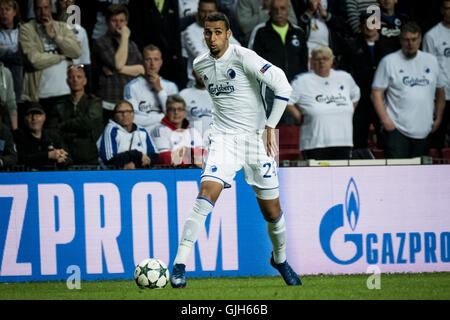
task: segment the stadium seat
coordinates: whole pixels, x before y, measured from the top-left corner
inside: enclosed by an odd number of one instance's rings
[[[431,148],[429,151],[428,157],[429,156],[433,158],[441,158],[440,152],[439,150],[435,148]]]
[[[445,148],[441,149],[442,158],[446,159],[450,159],[450,148]]]
[[[302,155],[300,151],[300,141],[299,143],[300,135],[300,126],[278,126],[279,150],[279,161],[286,160],[301,160],[303,159]]]

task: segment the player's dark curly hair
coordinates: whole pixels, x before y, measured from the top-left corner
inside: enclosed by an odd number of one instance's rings
[[[228,17],[223,13],[219,12],[216,12],[212,13],[206,17],[205,22],[212,22],[223,21],[225,25],[226,29],[226,30],[230,30],[230,23]]]

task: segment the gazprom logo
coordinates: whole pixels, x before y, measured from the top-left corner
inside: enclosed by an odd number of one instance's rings
[[[344,242],[350,242],[354,244],[356,248],[356,252],[354,256],[347,260],[341,260],[333,253],[331,245],[331,239],[334,232],[338,229],[344,227],[344,216],[345,216],[353,232],[356,228],[358,221],[360,209],[360,202],[358,190],[355,182],[353,178],[351,178],[348,184],[346,193],[345,206],[343,204],[339,204],[333,207],[326,212],[321,222],[319,230],[320,236],[320,243],[325,254],[333,261],[339,264],[346,265],[354,263],[362,257],[363,253],[363,243],[362,234],[344,234]]]
[[[447,230],[443,232],[406,232],[401,229],[394,233],[379,231],[375,233],[356,233],[361,214],[361,207],[360,196],[357,185],[354,179],[350,178],[346,188],[344,203],[335,205],[324,214],[319,227],[319,237],[322,250],[329,259],[340,265],[349,265],[365,257],[366,263],[371,264],[386,264],[445,263],[450,263],[450,232]],[[392,230],[391,221],[385,221],[386,229]],[[339,257],[344,253],[351,258],[343,259]],[[349,246],[353,246],[353,251],[349,251]]]

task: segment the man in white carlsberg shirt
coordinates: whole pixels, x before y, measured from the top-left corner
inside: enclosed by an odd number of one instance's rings
[[[260,57],[254,51],[228,43],[232,33],[228,19],[224,14],[216,12],[209,15],[205,20],[204,37],[209,50],[194,60],[194,70],[202,78],[214,104],[213,123],[210,136],[210,143],[207,157],[203,166],[199,193],[184,225],[170,280],[173,288],[182,288],[186,286],[185,270],[188,257],[198,237],[222,190],[231,184],[237,171],[244,170],[247,183],[253,187],[259,205],[267,224],[269,237],[272,243],[273,251],[270,260],[272,266],[278,270],[288,285],[301,285],[301,280],[286,260],[286,249],[285,222],[279,199],[276,163],[273,157],[277,151],[274,129],[281,118],[292,90],[283,71]],[[270,117],[266,120],[261,93],[261,88],[267,85],[275,92],[275,99]],[[267,139],[264,144],[262,137],[264,129],[267,133]]]
[[[419,50],[422,38],[420,27],[414,22],[408,22],[402,28],[400,37],[401,49],[384,57],[381,61],[376,72],[372,86],[372,92],[371,97],[376,111],[383,127],[382,136],[384,140],[385,158],[410,158],[428,155],[430,146],[429,134],[437,130],[441,122],[445,103],[445,83],[440,75],[440,69],[437,59],[433,55]]]
[[[427,32],[424,37],[423,50],[432,54],[436,57],[440,66],[440,70],[446,82],[445,90],[446,102],[446,107],[445,107],[442,121],[437,131],[432,134],[432,148],[440,149],[446,147],[445,141],[447,136],[450,136],[450,0],[442,0],[441,5],[441,13],[443,16],[443,20]]]

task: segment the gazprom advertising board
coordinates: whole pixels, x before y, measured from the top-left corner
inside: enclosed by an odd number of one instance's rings
[[[0,173],[0,282],[63,280],[76,268],[81,271],[81,280],[132,278],[135,265],[146,257],[157,257],[172,266],[184,222],[198,193],[200,170],[148,170],[142,171],[57,172],[41,173]],[[407,272],[450,271],[450,166],[287,168],[280,168],[280,196],[287,223],[288,260],[300,274],[335,273],[365,273],[368,266],[377,265],[382,272]],[[243,174],[239,173],[232,188],[224,191],[216,204],[213,214],[209,217],[187,264],[188,277],[221,276],[276,275],[276,271],[269,266],[271,245],[266,232],[267,228],[258,207],[251,188],[245,184]]]

